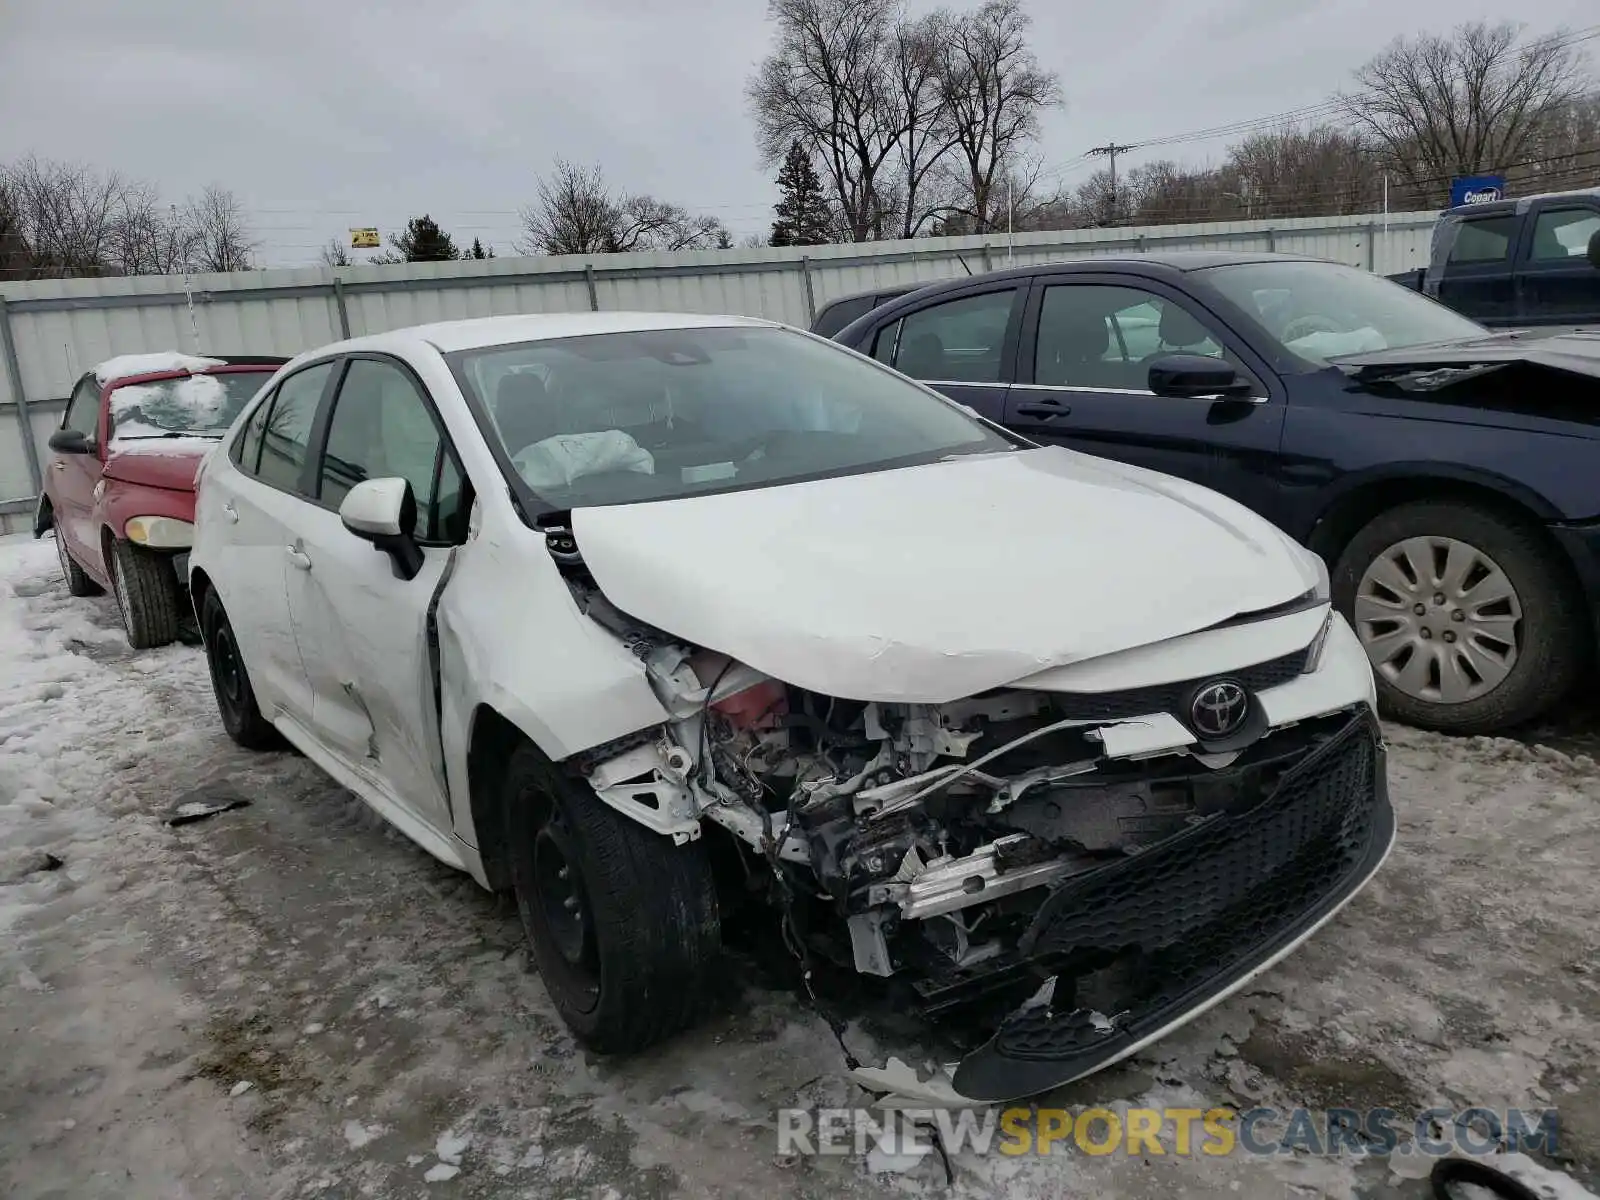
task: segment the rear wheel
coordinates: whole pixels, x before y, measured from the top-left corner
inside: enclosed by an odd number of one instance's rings
[[[700,843],[679,846],[608,807],[577,779],[525,743],[514,752],[506,774],[504,798],[514,891],[532,955],[557,1010],[579,1041],[602,1053],[629,1053],[656,1043],[692,1023],[701,1010],[720,945],[720,919],[711,867]]]
[[[1452,733],[1488,733],[1534,719],[1568,692],[1590,655],[1582,602],[1563,572],[1556,553],[1534,528],[1476,504],[1448,501],[1423,501],[1403,505],[1374,519],[1355,536],[1340,557],[1333,578],[1334,597],[1369,652],[1384,709],[1406,723]]]
[[[221,719],[228,734],[238,744],[248,749],[261,750],[277,748],[282,744],[281,735],[261,714],[229,620],[214,588],[208,588],[202,602],[200,618],[209,669]]]
[[[76,597],[84,597],[101,594],[103,590],[74,560],[67,549],[62,531],[57,524],[53,533],[59,561],[68,586],[69,594]]]
[[[183,615],[177,580],[170,558],[156,554],[121,539],[113,539],[107,561],[115,596],[131,646],[136,649],[160,647],[176,640]]]

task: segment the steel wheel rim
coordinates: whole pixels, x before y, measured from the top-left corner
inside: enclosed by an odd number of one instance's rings
[[[538,830],[533,847],[532,878],[535,893],[534,906],[549,937],[549,941],[572,979],[590,1001],[599,993],[598,953],[594,938],[594,924],[580,874],[575,864],[576,857],[560,815],[554,815]]]
[[[1375,557],[1359,579],[1354,605],[1354,624],[1376,673],[1407,696],[1430,703],[1452,705],[1479,699],[1501,685],[1519,662],[1522,609],[1517,590],[1495,560],[1469,542],[1427,534],[1397,542]]]
[[[242,664],[230,635],[226,629],[219,629],[214,632],[212,653],[214,676],[224,701],[234,713],[242,712],[244,696],[244,677]]]

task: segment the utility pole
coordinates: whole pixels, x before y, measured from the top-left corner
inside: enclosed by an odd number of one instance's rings
[[[1109,192],[1109,207],[1111,223],[1115,224],[1117,195],[1116,186],[1116,156],[1120,153],[1125,153],[1136,148],[1133,144],[1121,145],[1112,142],[1105,145],[1092,148],[1085,153],[1091,156],[1108,156],[1110,181]]]

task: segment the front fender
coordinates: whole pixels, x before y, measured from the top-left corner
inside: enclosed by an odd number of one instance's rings
[[[166,517],[194,524],[196,496],[192,491],[160,488],[105,478],[102,492],[96,504],[97,524],[110,529],[115,537],[121,539],[128,519],[140,516]]]

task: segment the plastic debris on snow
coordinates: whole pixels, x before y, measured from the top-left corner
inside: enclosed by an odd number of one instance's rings
[[[924,1077],[899,1057],[890,1057],[884,1067],[856,1067],[847,1072],[850,1078],[872,1093],[887,1093],[875,1101],[873,1106],[886,1109],[923,1108],[967,1109],[985,1106],[957,1092],[952,1084],[953,1068],[947,1066]]]
[[[118,380],[165,371],[202,372],[213,367],[225,365],[223,360],[186,354],[176,351],[160,351],[117,356],[99,363],[94,369],[96,380],[103,386]]]

